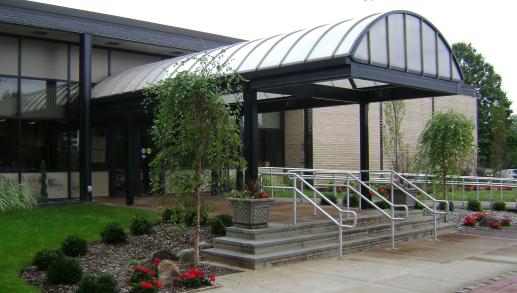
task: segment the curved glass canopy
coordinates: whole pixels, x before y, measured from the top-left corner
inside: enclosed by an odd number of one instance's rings
[[[92,97],[97,98],[122,94],[141,90],[181,71],[194,71],[199,65],[195,58],[205,54],[215,57],[246,77],[249,73],[270,72],[296,66],[341,60],[347,60],[348,64],[355,63],[400,73],[406,76],[417,76],[457,83],[462,82],[462,74],[450,47],[442,35],[429,21],[414,13],[406,11],[393,11],[386,13],[369,15],[362,17],[256,40],[243,42],[210,50],[135,67],[105,79],[93,88]],[[315,82],[318,86],[359,89],[370,87],[381,87],[393,83],[393,79],[387,80],[377,77],[367,78],[363,75],[357,75],[357,80],[351,75],[343,75],[344,80],[328,79]]]

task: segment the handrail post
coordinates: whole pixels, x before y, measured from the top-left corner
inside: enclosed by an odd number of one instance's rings
[[[347,210],[350,211],[350,188],[349,175],[347,172],[347,182],[346,180],[347,187],[346,185],[347,193]],[[361,205],[361,201],[359,197],[359,208]],[[517,198],[516,200],[516,206],[517,204]],[[349,213],[348,216],[350,215]]]
[[[338,198],[337,197],[337,191],[336,184],[335,175],[333,172],[332,176],[333,180],[333,191],[334,197]]]
[[[313,199],[316,204],[317,204],[317,197],[316,192],[313,191]],[[315,217],[317,214],[317,209],[318,208],[314,207],[313,214]],[[313,171],[313,177],[315,180],[316,176],[316,173],[317,172]],[[314,186],[313,184],[314,188],[316,188],[315,184]],[[302,177],[303,179],[303,176]],[[313,183],[314,185],[314,182]]]
[[[273,179],[272,175],[273,176],[271,171],[273,170],[271,168],[270,171],[270,185],[272,186],[276,186],[273,183]],[[272,188],[270,189],[271,193],[271,197],[274,198],[274,188]]]
[[[462,181],[462,208],[466,207],[465,206],[465,179],[463,176]]]
[[[390,172],[390,176],[391,192],[391,204],[392,202],[391,208],[391,212],[392,222],[391,220],[392,236],[391,242],[392,249],[395,249],[395,219],[394,221],[395,216],[394,197],[394,187],[393,176],[393,172]]]
[[[297,182],[297,178],[294,174],[293,177],[293,225],[296,225],[297,223],[297,205],[296,194]]]
[[[479,201],[479,177],[476,176],[476,182],[477,180],[476,185],[476,200]]]
[[[503,202],[503,180],[504,179],[500,178],[500,187],[499,185],[500,189],[500,194],[501,202]]]
[[[490,178],[490,201],[493,202],[493,180],[494,179]]]
[[[436,201],[433,201],[434,217],[434,240],[438,240],[437,235],[437,210]]]
[[[339,258],[341,259],[343,256],[343,235],[342,222],[343,220],[342,213],[340,210],[339,215],[339,250]]]

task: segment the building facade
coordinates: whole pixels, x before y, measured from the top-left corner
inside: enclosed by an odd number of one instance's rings
[[[131,192],[138,196],[149,193],[149,164],[154,150],[149,133],[151,118],[144,110],[141,96],[127,95],[117,100],[91,100],[91,109],[80,103],[97,83],[126,70],[142,65],[240,42],[238,39],[72,9],[24,1],[0,0],[0,176],[10,181],[23,183],[33,194],[39,194],[41,170],[46,168],[48,176],[48,191],[50,198],[79,198],[82,189],[91,186],[93,196],[125,196]],[[358,104],[332,107],[264,113],[258,115],[258,156],[260,165],[300,167],[359,169],[359,117]],[[410,153],[414,153],[419,133],[434,111],[453,109],[476,121],[476,99],[469,96],[448,96],[406,100],[407,112],[403,125],[406,141],[410,147]],[[382,101],[369,104],[369,159],[371,169],[389,169],[389,159],[382,153]],[[81,156],[90,156],[91,184],[81,186]],[[92,151],[81,154],[81,145],[86,143]],[[85,129],[83,125],[87,111],[89,126]],[[91,63],[90,72],[84,64],[85,60]]]

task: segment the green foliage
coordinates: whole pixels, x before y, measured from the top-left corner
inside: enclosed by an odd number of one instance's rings
[[[40,167],[40,175],[41,173],[40,180],[40,201],[44,203],[48,202],[47,182],[47,170],[45,162],[45,160],[42,160]]]
[[[19,210],[26,210],[31,209],[37,206],[37,202],[35,198],[26,191],[21,185],[8,182],[1,177],[0,178],[0,212],[14,211]]]
[[[185,210],[184,224],[188,226],[195,226],[196,224],[196,209],[194,208],[190,208]],[[208,212],[207,210],[202,208],[200,212],[200,226],[204,226],[208,225],[209,217]]]
[[[497,211],[505,211],[506,209],[506,203],[504,202],[494,202],[493,205],[492,210]]]
[[[104,272],[96,275],[90,275],[83,277],[77,289],[76,293],[118,293],[118,283],[113,274],[108,272]]]
[[[52,284],[75,284],[81,280],[83,273],[83,269],[77,261],[73,259],[64,257],[56,260],[50,264],[46,271],[46,277],[47,283]]]
[[[511,115],[508,124],[509,126],[507,142],[507,158],[508,160],[506,165],[510,168],[517,166],[517,115]]]
[[[492,127],[492,139],[490,147],[490,154],[489,159],[490,163],[490,167],[494,169],[499,170],[503,169],[507,164],[507,144],[509,124],[508,116],[504,108],[494,103],[490,109],[491,110],[492,122],[491,129]]]
[[[401,128],[406,111],[406,103],[402,100],[396,100],[383,103],[383,122],[382,126],[383,152],[386,154],[390,161],[393,169],[398,172],[406,172],[409,170],[410,160],[408,144],[404,142],[404,135]]]
[[[419,138],[417,150],[417,165],[424,173],[433,174],[440,185],[446,200],[447,200],[446,187],[447,175],[460,175],[465,170],[473,164],[473,157],[475,153],[474,138],[473,130],[474,126],[472,122],[463,115],[452,111],[435,113],[432,118],[428,120]]]
[[[126,233],[121,225],[117,223],[113,223],[109,224],[103,229],[101,233],[100,232],[102,242],[109,244],[119,244],[126,243],[127,241],[127,233]]]
[[[323,198],[321,198],[320,203],[320,205],[330,205],[329,201],[335,204],[337,203],[337,197],[332,194],[328,194],[330,195],[325,195],[325,196],[328,200],[328,201]]]
[[[135,217],[132,222],[130,228],[130,233],[134,235],[138,235],[151,234],[153,230],[152,229],[153,225],[146,219],[143,219]]]
[[[43,249],[39,251],[38,251],[34,257],[32,262],[38,269],[39,270],[46,270],[50,264],[56,260],[64,257],[64,255],[62,251],[58,249]]]
[[[349,200],[350,207],[359,207],[359,202],[360,200],[358,195],[350,195]]]
[[[481,211],[481,203],[479,201],[472,199],[467,202],[467,210],[478,212]]]
[[[75,235],[71,235],[71,236],[66,237],[61,246],[61,249],[65,255],[72,257],[76,257],[78,256],[85,255],[88,249],[88,244],[86,240],[82,237]]]
[[[477,104],[478,116],[478,138],[479,158],[480,164],[484,167],[489,165],[494,136],[498,136],[499,129],[493,129],[494,123],[492,120],[494,118],[493,111],[493,105],[503,108],[507,120],[511,112],[510,106],[511,102],[502,88],[502,80],[500,75],[495,72],[494,68],[491,64],[487,63],[482,54],[478,53],[476,49],[470,44],[461,42],[453,44],[452,48],[454,53],[457,58],[464,75],[464,82],[474,87],[478,97]]]
[[[376,201],[375,204],[376,205],[380,208],[383,209],[389,209],[391,208],[390,204],[382,200],[380,201]]]
[[[162,221],[166,223],[170,223],[174,225],[180,225],[184,224],[185,215],[186,213],[185,208],[181,205],[176,205],[175,207],[171,208],[165,209],[162,214]]]
[[[453,201],[448,201],[449,205],[449,211],[451,211],[451,212],[455,210],[454,204]],[[446,209],[445,204],[444,202],[440,202],[438,205],[438,210],[444,210]]]
[[[232,216],[228,214],[220,214],[210,219],[209,223],[211,228],[212,233],[216,235],[220,235],[222,236],[226,235],[226,231],[225,228],[228,227],[232,226],[233,222]]]
[[[425,209],[424,208],[424,206],[418,202],[415,201],[414,209],[421,210]]]

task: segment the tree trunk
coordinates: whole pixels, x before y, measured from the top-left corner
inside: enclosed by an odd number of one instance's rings
[[[199,162],[198,167],[196,171],[195,179],[198,184],[196,187],[195,193],[196,199],[196,226],[195,233],[194,256],[194,267],[197,268],[200,258],[200,240],[201,230],[200,226],[201,208],[201,186],[199,185],[202,171],[202,167],[201,162]]]

